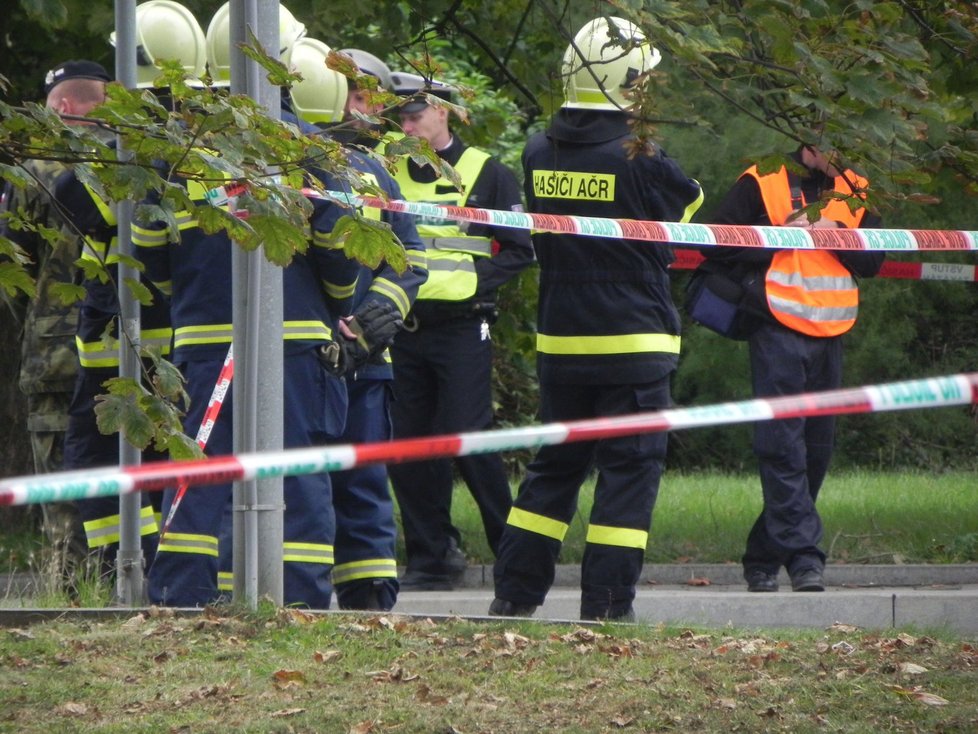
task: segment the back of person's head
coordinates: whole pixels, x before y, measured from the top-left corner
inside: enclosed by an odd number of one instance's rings
[[[617,17],[599,17],[585,24],[578,32],[564,54],[562,68],[565,98],[562,106],[567,108],[603,110],[621,110],[630,107],[629,90],[661,61],[661,53],[647,42],[645,34],[633,22]]]
[[[208,70],[216,86],[227,86],[230,81],[231,53],[230,26],[230,1],[227,1],[217,10],[209,22],[206,33],[206,49]],[[274,57],[276,50],[281,61],[287,63],[295,43],[306,36],[306,27],[284,5],[279,4],[279,48],[269,53]]]
[[[181,4],[172,0],[148,0],[136,6],[137,88],[152,88],[156,86],[156,80],[160,75],[160,62],[167,60],[176,60],[191,80],[198,80],[203,76],[206,66],[206,46],[203,30],[193,14]],[[115,43],[115,32],[110,37],[110,42]]]
[[[67,61],[57,65],[46,73],[43,87],[46,106],[62,114],[71,115],[83,115],[105,100],[105,84],[112,80],[105,68],[97,62],[81,59]]]
[[[347,78],[339,72],[327,67],[326,62],[330,49],[325,43],[316,39],[306,37],[299,40],[293,45],[290,56],[290,67],[302,75],[302,79],[291,87],[290,94],[293,108],[297,116],[306,123],[317,124],[340,122],[343,118],[348,92]]]

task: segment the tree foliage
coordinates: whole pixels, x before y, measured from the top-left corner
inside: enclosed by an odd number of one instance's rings
[[[637,21],[665,59],[636,94],[637,133],[663,145],[705,189],[704,222],[721,195],[750,161],[773,169],[797,144],[812,143],[838,150],[845,164],[867,174],[873,184],[869,202],[891,227],[977,229],[971,215],[978,186],[978,7],[958,0],[612,0],[581,3],[553,0],[499,0],[493,3],[435,0],[385,2],[292,0],[286,4],[316,37],[336,48],[359,47],[388,59],[393,67],[429,75],[469,88],[467,120],[455,123],[460,136],[491,151],[516,170],[522,141],[561,103],[560,58],[577,28],[597,14],[618,15]],[[264,247],[269,259],[282,263],[303,246],[295,230],[305,203],[296,193],[298,164],[312,160],[349,178],[333,144],[267,120],[250,101],[178,86],[178,111],[169,114],[145,95],[116,88],[97,117],[125,136],[136,157],[130,165],[92,165],[113,156],[39,107],[17,107],[23,99],[35,99],[39,72],[68,57],[89,57],[112,66],[106,38],[112,22],[111,7],[76,0],[21,0],[0,19],[0,29],[16,51],[0,58],[0,72],[8,83],[0,130],[0,173],[16,180],[19,159],[49,155],[76,158],[85,178],[113,199],[155,190],[162,194],[161,210],[143,212],[154,218],[190,205],[176,188],[162,185],[150,162],[157,159],[206,186],[244,179],[252,185],[237,205],[250,213],[246,220],[208,209],[197,214],[207,228],[226,228],[243,247]],[[973,369],[978,351],[969,321],[978,306],[975,285],[897,281],[864,283],[861,320],[847,340],[847,383],[857,384]],[[838,457],[846,463],[899,463],[931,467],[973,461],[976,430],[968,412],[925,412],[844,419],[842,435],[868,439],[844,443]],[[501,293],[502,316],[494,333],[500,348],[500,407],[507,423],[529,423],[534,411],[532,375],[535,280],[529,272]],[[744,348],[688,324],[675,393],[680,404],[732,399],[748,395]],[[682,467],[709,463],[738,469],[749,457],[747,428],[675,436],[671,462]],[[353,218],[336,235],[371,263],[384,251],[384,234]],[[17,273],[19,252],[0,242],[7,259],[0,277],[9,288],[30,287]],[[219,0],[186,0],[205,27]],[[263,171],[274,164],[282,177],[272,181]],[[926,257],[961,262],[964,256],[933,254]],[[685,276],[677,275],[675,285],[679,298]],[[424,147],[409,152],[436,158]]]

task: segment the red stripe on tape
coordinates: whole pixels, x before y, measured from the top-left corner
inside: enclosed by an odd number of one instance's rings
[[[134,488],[139,491],[156,490],[179,484],[197,485],[202,484],[217,484],[244,479],[244,468],[235,456],[223,456],[185,462],[155,462],[133,467],[126,467],[123,471],[134,479]]]
[[[379,443],[356,445],[356,466],[366,463],[380,463],[389,462],[396,463],[431,458],[435,455],[448,456],[457,456],[462,448],[462,440],[458,435],[444,436],[398,440],[391,443]]]

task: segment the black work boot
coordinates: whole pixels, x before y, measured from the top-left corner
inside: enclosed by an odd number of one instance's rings
[[[538,606],[530,604],[521,604],[498,598],[494,598],[487,613],[491,616],[512,617],[532,617]]]

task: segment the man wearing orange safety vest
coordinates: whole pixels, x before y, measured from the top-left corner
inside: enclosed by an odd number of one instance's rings
[[[737,262],[746,272],[743,282],[756,312],[748,338],[754,397],[778,396],[839,388],[842,380],[842,335],[854,326],[858,307],[858,289],[854,278],[875,276],[884,258],[883,253],[840,250],[785,250],[715,247],[705,253],[709,259]],[[794,591],[822,591],[825,554],[819,547],[823,531],[815,503],[833,451],[834,419],[833,415],[757,422],[754,431],[754,450],[758,459],[764,502],[763,510],[749,534],[742,562],[749,592],[777,592],[779,568],[786,567]],[[855,228],[880,227],[880,218],[862,207],[849,208],[853,197],[865,198],[868,181],[849,170],[839,170],[831,156],[812,146],[804,146],[791,155],[795,165],[763,176],[754,165],[740,177],[714,212],[712,221],[720,224]],[[822,201],[818,220],[811,223],[804,208]]]

